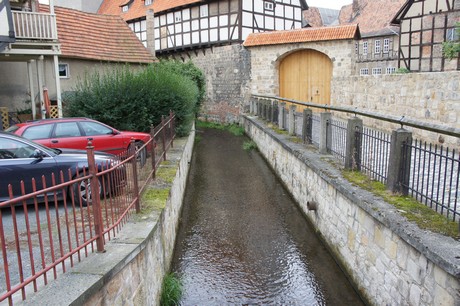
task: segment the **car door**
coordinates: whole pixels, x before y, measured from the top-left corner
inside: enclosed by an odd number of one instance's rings
[[[88,140],[83,134],[80,129],[78,124],[75,120],[70,122],[59,122],[55,123],[55,127],[51,137],[50,142],[48,146],[52,148],[65,148],[78,149],[85,150],[87,146]]]
[[[54,123],[50,123],[48,124],[43,124],[31,126],[26,128],[22,134],[22,136],[29,139],[39,143],[48,147],[50,146],[50,138],[54,127]]]
[[[51,187],[51,173],[54,172],[58,173],[56,163],[53,157],[49,155],[44,155],[39,158],[34,157],[37,148],[27,143],[14,139],[0,137],[0,202],[9,199],[8,185],[11,184],[13,188],[13,193],[15,197],[21,195],[21,181],[24,181],[25,189],[26,194],[32,192],[32,178],[35,178],[37,190],[43,188],[41,177],[45,175],[47,187]]]
[[[82,130],[86,137],[92,141],[95,150],[102,151],[113,154],[117,154],[122,152],[128,147],[129,143],[124,139],[120,133],[113,129],[100,123],[92,121],[80,121],[79,123]]]

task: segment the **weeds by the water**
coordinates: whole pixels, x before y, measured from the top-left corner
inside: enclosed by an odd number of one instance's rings
[[[197,121],[196,123],[196,127],[209,128],[211,128],[221,130],[226,130],[236,136],[240,136],[244,135],[245,131],[244,128],[237,124],[225,124],[227,125],[216,123],[217,122],[201,121]]]
[[[441,215],[430,208],[417,201],[415,198],[408,196],[396,195],[387,190],[383,183],[369,179],[369,177],[364,174],[357,171],[343,171],[343,175],[346,179],[360,187],[373,193],[383,198],[387,203],[391,204],[397,208],[399,212],[409,220],[415,222],[420,228],[457,238],[459,234],[458,231],[458,224]]]
[[[257,144],[253,141],[245,141],[243,144],[243,149],[247,151],[250,151],[254,149],[257,149]]]
[[[161,306],[171,306],[178,305],[180,299],[182,294],[183,289],[182,284],[180,280],[174,273],[171,273],[164,276],[163,282],[161,298],[160,303]]]

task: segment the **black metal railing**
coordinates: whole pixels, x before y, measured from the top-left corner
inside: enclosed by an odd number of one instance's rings
[[[397,117],[372,113],[351,108],[317,104],[270,96],[253,95],[250,107],[252,113],[264,103],[269,103],[273,106],[278,104],[280,115],[277,124],[280,129],[285,129],[292,135],[300,136],[306,144],[312,144],[319,148],[319,152],[333,155],[344,164],[345,168],[359,170],[366,174],[372,179],[385,183],[390,191],[412,196],[427,206],[455,221],[460,221],[460,208],[458,204],[460,173],[460,153],[446,147],[430,144],[412,139],[412,132],[406,128],[409,127],[455,137],[460,139],[460,129],[422,122],[404,117]],[[362,126],[362,120],[358,116],[368,117],[376,120],[398,124],[400,128],[389,133]],[[331,111],[352,114],[353,116],[347,122],[333,117]],[[289,124],[289,120],[302,121],[302,129],[296,124]],[[302,113],[296,112],[296,107],[303,109]],[[312,109],[326,111],[313,113]]]

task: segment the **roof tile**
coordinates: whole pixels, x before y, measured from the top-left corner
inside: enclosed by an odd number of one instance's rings
[[[87,13],[76,10],[59,7],[55,7],[58,31],[58,38],[61,44],[62,57],[81,58],[95,60],[119,62],[144,63],[152,62],[155,59],[139,40],[124,21],[118,16],[102,15]]]
[[[294,30],[257,33],[253,33],[248,36],[243,45],[246,47],[255,46],[294,43],[309,42],[320,41],[339,40],[359,38],[359,29],[357,25],[346,25],[344,26],[326,27],[298,29]]]
[[[127,12],[123,13],[121,8],[126,2],[126,0],[104,0],[101,5],[98,11],[99,14],[118,15],[122,17],[126,21],[140,18],[146,16],[147,10],[152,9],[157,13],[165,11],[174,8],[196,3],[202,2],[204,0],[159,0],[153,1],[153,4],[145,6],[145,0],[134,0],[131,4]]]

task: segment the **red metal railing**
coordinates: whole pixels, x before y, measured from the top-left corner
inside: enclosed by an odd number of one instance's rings
[[[0,238],[3,267],[0,271],[0,302],[8,300],[10,306],[16,298],[25,300],[28,292],[38,291],[40,287],[48,284],[50,276],[54,279],[92,252],[103,252],[105,243],[113,238],[128,220],[133,211],[140,212],[140,195],[154,175],[162,160],[166,160],[166,151],[173,145],[175,116],[171,113],[168,118],[163,118],[160,125],[151,129],[152,139],[139,148],[135,148],[134,139],[127,153],[123,154],[104,164],[97,164],[95,160],[94,148],[90,142],[87,147],[88,167],[83,169],[77,169],[77,175],[72,177],[71,172],[52,175],[52,186],[47,187],[44,175],[42,179],[43,189],[37,190],[37,183],[32,179],[32,193],[25,194],[25,183],[21,182],[22,195],[14,197],[11,184],[9,190],[11,200],[0,203]],[[88,189],[101,191],[88,194]]]

